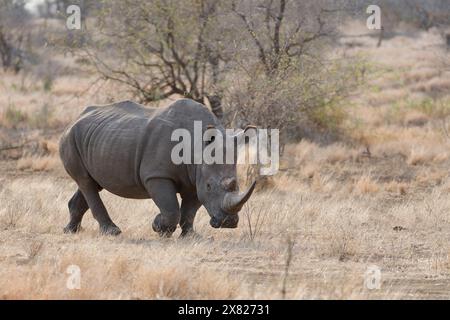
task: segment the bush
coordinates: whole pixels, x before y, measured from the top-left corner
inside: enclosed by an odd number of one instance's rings
[[[238,76],[239,80],[231,88],[227,93],[226,100],[227,120],[232,125],[241,127],[250,124],[265,128],[280,129],[280,143],[281,147],[289,141],[307,138],[314,140],[323,139],[325,132],[327,137],[338,135],[342,124],[346,118],[346,114],[343,108],[349,93],[361,82],[363,65],[361,62],[349,61],[331,61],[324,65],[324,61],[293,61],[288,67],[273,75],[269,76],[257,68],[245,76]]]

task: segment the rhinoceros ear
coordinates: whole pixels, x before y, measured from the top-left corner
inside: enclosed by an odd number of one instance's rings
[[[252,129],[256,131],[257,129],[257,127],[253,125],[247,125],[244,129],[240,131],[233,136],[236,140],[237,142],[247,131]]]
[[[238,159],[238,156],[239,148],[245,145],[250,141],[256,142],[257,128],[257,127],[253,125],[247,125],[244,130],[240,130],[236,133],[232,135],[231,136],[234,142],[233,144],[234,146],[234,163],[237,163]],[[252,136],[245,136],[245,133],[251,129],[255,129],[255,134]]]
[[[250,129],[252,129],[257,130],[257,126],[253,125],[247,125],[244,130],[244,132],[245,132]]]

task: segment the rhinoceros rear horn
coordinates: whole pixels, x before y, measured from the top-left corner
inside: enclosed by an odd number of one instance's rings
[[[237,213],[242,207],[245,203],[250,197],[254,190],[256,184],[255,180],[250,187],[244,192],[243,193],[233,192],[228,192],[225,196],[223,200],[223,202],[222,209],[228,212],[233,213]]]

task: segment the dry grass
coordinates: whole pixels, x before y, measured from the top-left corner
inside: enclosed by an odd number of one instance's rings
[[[355,189],[357,193],[362,194],[366,194],[377,193],[380,189],[378,183],[371,178],[370,176],[362,176],[356,181],[355,185]]]
[[[29,176],[8,182],[0,192],[0,201],[7,206],[0,213],[0,238],[4,244],[0,250],[0,261],[3,271],[0,280],[3,298],[240,298],[280,298],[285,258],[287,234],[295,240],[287,284],[286,298],[333,298],[402,297],[407,283],[416,279],[418,274],[427,277],[436,274],[433,264],[436,259],[445,261],[447,253],[435,246],[436,241],[447,239],[450,222],[445,213],[450,207],[446,189],[436,189],[426,201],[412,198],[405,202],[396,202],[388,209],[379,203],[381,189],[366,175],[358,181],[362,193],[374,195],[369,198],[321,191],[317,193],[308,185],[291,178],[281,182],[290,192],[277,189],[258,193],[243,212],[240,227],[235,230],[215,230],[209,227],[207,213],[202,208],[196,222],[197,231],[203,235],[203,240],[180,240],[176,237],[168,240],[159,239],[150,229],[150,222],[158,211],[151,201],[137,201],[122,199],[104,192],[102,196],[115,222],[123,229],[124,233],[116,238],[98,236],[96,224],[89,211],[83,224],[84,231],[76,235],[64,235],[61,231],[68,218],[66,203],[74,189],[73,183],[50,176],[36,178]],[[363,288],[364,272],[370,263],[382,267],[385,286],[376,292]],[[80,290],[70,290],[65,286],[69,276],[66,272],[68,265],[79,265],[82,276]],[[423,283],[424,287],[442,283],[450,272],[446,264],[440,262],[438,269],[441,278],[431,278]],[[428,263],[416,265],[410,263],[412,257]],[[398,278],[396,268],[402,268],[405,276]],[[390,188],[400,190],[404,186],[392,183]],[[412,294],[423,297],[425,293],[412,290]],[[395,226],[402,226],[403,231],[393,231]],[[433,294],[446,295],[448,291],[444,291]],[[373,194],[373,185],[377,186],[377,193]]]
[[[94,256],[88,255],[80,250],[72,249],[63,251],[60,255],[60,259],[56,264],[51,261],[43,261],[45,256],[45,250],[36,257],[34,262],[30,259],[21,260],[9,276],[0,278],[0,283],[3,289],[0,298],[5,299],[63,299],[90,299],[95,298],[114,299],[229,299],[236,295],[238,284],[235,279],[230,279],[228,275],[204,269],[200,266],[196,267],[187,264],[181,269],[182,261],[173,260],[165,261],[153,261],[147,250],[140,250],[143,255],[148,258],[150,262],[144,265],[122,254],[116,258],[103,258],[99,252]],[[80,268],[80,288],[75,288],[67,285],[71,274],[70,266],[76,266]],[[193,278],[201,279],[201,281],[192,281]],[[100,264],[103,271],[98,270]],[[69,291],[68,287],[74,289]]]
[[[391,181],[385,185],[385,190],[392,193],[396,193],[400,195],[404,195],[407,193],[408,189],[408,184],[406,183],[399,182],[395,181]]]
[[[17,170],[23,170],[30,169],[34,171],[49,171],[61,166],[60,165],[60,159],[55,155],[50,156],[40,156],[42,157],[30,156],[24,157],[18,160],[17,165]]]

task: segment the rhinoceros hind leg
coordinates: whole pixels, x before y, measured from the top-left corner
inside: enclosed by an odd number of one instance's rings
[[[159,236],[168,237],[175,231],[180,220],[180,212],[178,200],[176,194],[176,189],[172,181],[168,179],[155,179],[157,178],[147,180],[146,185],[146,189],[158,208],[160,209],[161,213],[156,216],[152,225],[154,231],[161,235]]]
[[[64,233],[75,233],[81,230],[81,223],[83,216],[88,209],[88,205],[83,195],[80,190],[77,190],[68,203],[69,210],[70,214],[70,221],[64,229]]]
[[[113,222],[110,217],[99,195],[99,189],[98,185],[94,182],[90,181],[86,183],[79,183],[79,187],[88,205],[92,212],[94,217],[99,224],[100,228],[100,233],[106,235],[120,235],[121,231]]]

